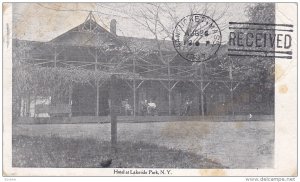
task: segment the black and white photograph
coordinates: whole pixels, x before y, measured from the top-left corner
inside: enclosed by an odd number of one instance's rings
[[[297,176],[297,137],[297,18],[297,4],[268,2],[220,3],[147,2],[139,3],[41,3],[37,2],[31,3],[3,3],[3,14],[6,6],[10,9],[11,25],[3,23],[3,52],[10,47],[10,59],[4,59],[3,71],[10,70],[9,82],[4,82],[3,89],[10,88],[6,93],[11,96],[6,97],[4,92],[3,99],[11,103],[8,108],[10,117],[4,117],[3,127],[10,139],[4,142],[8,147],[9,165],[12,170],[25,168],[36,169],[58,168],[58,171],[66,168],[87,169],[110,169],[105,176],[140,176],[179,175],[177,169],[201,170],[192,176],[223,176],[238,175],[229,171],[234,169],[251,170],[277,170],[287,163],[292,164],[281,172],[272,175]],[[282,153],[283,148],[288,157],[284,160]],[[289,12],[279,11],[289,6]],[[290,149],[284,147],[290,141]],[[22,173],[14,172],[9,175],[17,175]],[[4,127],[9,123],[10,129]]]

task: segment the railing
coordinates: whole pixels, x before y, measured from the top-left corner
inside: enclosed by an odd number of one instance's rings
[[[72,112],[71,111],[71,105],[62,103],[58,103],[60,104],[50,105],[46,105],[38,104],[40,105],[35,105],[35,111],[34,115],[37,117],[41,116],[39,115],[44,115],[45,117],[45,114],[49,116],[49,117],[64,116],[71,116]]]

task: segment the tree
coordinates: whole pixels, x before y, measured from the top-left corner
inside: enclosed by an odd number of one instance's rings
[[[254,3],[256,4],[252,4],[247,7],[246,11],[249,18],[249,22],[256,23],[267,23],[274,24],[275,22],[275,3]]]
[[[150,54],[155,54],[156,58],[148,61],[151,62],[155,59],[160,60],[161,63],[165,65],[165,72],[168,76],[168,80],[160,81],[163,86],[168,90],[169,110],[169,114],[171,114],[171,94],[172,90],[176,85],[180,81],[170,81],[173,73],[178,72],[178,69],[172,67],[173,62],[175,64],[173,66],[178,66],[178,64],[173,61],[179,58],[173,46],[171,47],[167,45],[172,41],[174,28],[181,18],[182,18],[178,11],[174,11],[174,9],[179,9],[181,5],[187,7],[187,15],[192,14],[202,14],[207,15],[213,19],[218,22],[221,31],[227,27],[227,23],[223,16],[227,13],[228,6],[225,6],[224,10],[218,12],[214,6],[208,3],[196,4],[162,3],[145,3],[136,11],[130,11],[130,7],[135,5],[129,5],[128,11],[126,11],[126,8],[121,10],[114,7],[115,6],[104,5],[100,3],[98,5],[98,10],[103,9],[108,9],[114,12],[119,15],[126,16],[130,19],[134,21],[139,27],[150,34],[152,39],[156,45],[154,50],[147,50],[135,49],[134,52],[136,52],[136,60],[150,58]],[[194,65],[196,71],[189,71],[189,67],[184,68],[187,70],[179,70],[186,73],[186,77],[192,77],[197,75],[198,69],[201,69],[201,76],[201,80],[203,80],[207,70],[202,69],[204,66],[198,63]],[[205,88],[201,81],[201,92],[203,94]],[[191,65],[186,61],[182,61],[182,65]],[[130,42],[128,44],[132,45]],[[197,88],[200,88],[198,85]]]

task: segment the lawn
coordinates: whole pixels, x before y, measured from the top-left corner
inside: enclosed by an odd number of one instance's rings
[[[127,168],[209,168],[225,168],[218,163],[199,155],[174,149],[170,149],[152,144],[148,144],[141,142],[136,143],[128,142],[119,142],[117,153],[113,155],[110,148],[110,143],[106,141],[98,141],[95,139],[78,139],[55,137],[37,137],[21,136],[21,135],[13,138],[13,167],[33,167],[64,168],[102,168],[101,162],[112,159],[111,165],[106,167]]]
[[[181,166],[201,168],[210,168],[211,164],[199,163],[194,163],[193,160],[185,159],[178,164],[174,165],[175,158],[172,158],[172,151],[176,151],[188,156],[199,156],[198,160],[210,160],[223,166],[231,168],[273,168],[274,162],[274,129],[275,123],[272,121],[237,121],[231,122],[187,121],[173,122],[129,123],[118,123],[118,137],[120,152],[124,147],[129,154],[122,157],[119,156],[118,160],[125,161],[124,157],[133,154],[137,156],[141,155],[147,160],[148,155],[155,159],[160,159],[155,162],[147,164],[139,162],[134,162],[134,160],[140,161],[144,159],[137,159],[131,158],[129,164],[123,163],[121,164],[125,166],[136,165],[141,165],[145,167],[153,165],[157,167],[164,165],[175,166]],[[71,153],[79,153],[85,151],[84,155],[90,155],[95,156],[94,151],[98,151],[96,159],[104,158],[108,157],[104,146],[108,147],[110,139],[110,123],[103,123],[101,124],[19,124],[13,126],[14,148],[13,158],[16,165],[22,162],[16,163],[17,159],[21,161],[26,161],[30,160],[30,147],[34,148],[38,141],[47,147],[46,153],[55,153],[55,150],[67,150],[62,154],[56,154],[60,156],[60,161],[66,155],[73,156],[67,153],[70,148]],[[75,141],[70,143],[70,147],[66,144],[56,145],[60,142],[48,141],[52,137],[59,138],[63,141]],[[75,147],[82,142],[74,142],[82,140],[94,141],[99,143],[86,146]],[[138,154],[135,146],[139,144],[145,147],[140,147],[142,152]],[[26,140],[27,146],[22,147],[22,142],[16,143],[18,140]],[[73,159],[81,164],[85,158],[79,159]],[[97,150],[96,146],[102,146]],[[161,158],[156,155],[164,155]],[[193,164],[187,164],[189,160]],[[18,136],[25,136],[20,139]],[[166,158],[169,154],[171,158]],[[31,139],[34,143],[30,144]],[[119,152],[118,155],[124,155]],[[41,153],[40,157],[45,155]],[[98,166],[95,162],[94,166]],[[40,153],[36,150],[35,153]],[[38,160],[45,160],[41,158]],[[166,164],[159,164],[161,162]]]

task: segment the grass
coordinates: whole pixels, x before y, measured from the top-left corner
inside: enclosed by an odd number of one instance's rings
[[[112,164],[108,167],[121,168],[224,168],[226,167],[203,156],[184,151],[141,142],[131,143],[133,142],[123,141],[118,143],[118,151],[116,155],[112,155],[110,147],[110,142],[106,141],[97,141],[96,139],[88,138],[81,139],[67,138],[63,138],[56,136],[47,137],[43,136],[29,136],[19,135],[13,137],[13,159],[12,163],[13,167],[37,167],[41,168],[45,167],[50,168],[101,168],[100,162],[112,158]]]

